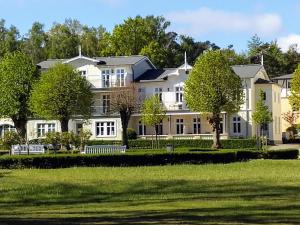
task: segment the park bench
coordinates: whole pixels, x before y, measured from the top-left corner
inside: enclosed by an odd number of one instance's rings
[[[28,154],[44,154],[45,152],[44,145],[35,145],[29,144],[31,145],[12,145],[11,150],[11,154],[15,155]]]
[[[108,154],[121,153],[125,153],[126,151],[126,146],[122,146],[106,145],[95,145],[91,146],[85,146],[84,151],[80,152],[83,154]]]

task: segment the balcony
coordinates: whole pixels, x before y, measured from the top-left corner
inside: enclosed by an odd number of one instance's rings
[[[166,109],[170,111],[178,111],[185,110],[189,110],[186,104],[187,103],[181,102],[183,103],[179,103],[171,104],[166,106]]]
[[[108,106],[104,107],[106,106],[93,106],[91,107],[92,111],[92,115],[97,116],[106,116],[111,115],[110,110]]]
[[[123,80],[110,81],[108,80],[101,80],[101,88],[111,88],[120,87],[124,87],[125,85],[125,81]]]

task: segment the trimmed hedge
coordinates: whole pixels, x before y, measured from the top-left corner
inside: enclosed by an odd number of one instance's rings
[[[182,147],[190,147],[205,148],[209,148],[211,147],[213,142],[212,140],[190,139],[171,139],[167,140],[159,140],[160,149],[161,148],[166,148],[167,144],[172,144],[175,148]],[[229,139],[227,140],[221,140],[222,147],[225,149],[239,149],[252,148],[256,148],[256,143],[255,139]],[[151,148],[152,144],[152,140],[148,140],[138,139],[136,140],[129,140],[129,147],[135,149],[147,149]],[[90,140],[92,141],[88,141],[88,145],[121,145],[121,141],[117,141],[97,140]]]
[[[286,149],[284,150],[269,150],[265,153],[264,158],[269,159],[298,159],[299,155],[299,150],[297,149]]]

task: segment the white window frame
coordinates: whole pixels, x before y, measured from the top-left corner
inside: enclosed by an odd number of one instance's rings
[[[45,137],[46,134],[50,132],[55,132],[56,130],[56,124],[54,123],[37,123],[37,136],[38,138]]]
[[[176,134],[184,134],[184,119],[180,118],[178,119],[176,119]]]
[[[126,72],[124,68],[117,68],[116,71],[116,86],[119,87],[123,87],[125,86],[125,82]]]
[[[183,103],[183,86],[175,86],[175,99],[176,103]]]
[[[116,137],[116,129],[117,131],[116,121],[96,121],[95,124],[95,133],[96,137]]]
[[[87,70],[79,70],[80,75],[85,78],[87,78]]]
[[[193,133],[196,134],[201,134],[201,118],[199,117],[194,117],[193,120]]]
[[[160,87],[154,89],[155,96],[158,96],[160,102],[162,102],[162,97],[163,89]]]
[[[16,131],[16,129],[13,125],[7,124],[2,124],[1,126],[0,124],[1,130],[0,136],[1,135],[0,137],[4,137],[5,133],[7,132]]]
[[[108,94],[104,94],[106,95],[102,95],[102,111],[105,115],[106,114],[109,112],[110,108],[110,95]]]
[[[111,76],[111,70],[109,69],[103,69],[101,72],[101,78],[102,86],[103,88],[107,88],[111,86],[110,84]]]
[[[240,116],[236,116],[232,118],[233,122],[233,133],[236,134],[241,134],[242,129],[241,118]]]

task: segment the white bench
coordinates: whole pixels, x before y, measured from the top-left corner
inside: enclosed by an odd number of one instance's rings
[[[122,146],[106,145],[96,145],[92,146],[85,146],[84,151],[80,152],[83,154],[108,154],[121,153],[125,153],[126,151],[126,146]]]
[[[11,149],[11,153],[14,155],[27,154],[44,154],[45,152],[44,146],[42,145],[12,145]],[[29,147],[29,152],[28,150]]]

